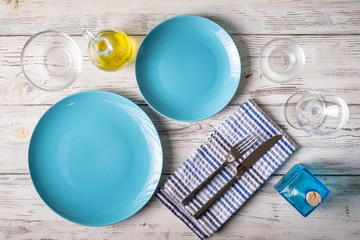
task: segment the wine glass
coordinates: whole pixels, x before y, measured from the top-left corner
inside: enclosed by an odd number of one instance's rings
[[[303,130],[311,134],[320,135],[330,134],[338,130],[347,122],[349,115],[349,110],[347,105],[344,100],[329,91],[321,89],[313,90],[304,93],[297,93],[291,96],[286,102],[284,112],[286,121],[294,128]]]

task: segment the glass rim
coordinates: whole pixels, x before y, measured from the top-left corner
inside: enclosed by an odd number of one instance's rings
[[[270,81],[276,83],[286,83],[291,81],[299,77],[303,70],[303,68],[305,64],[305,54],[301,46],[295,41],[289,38],[286,38],[282,37],[280,38],[276,38],[269,41],[263,46],[260,52],[259,56],[259,60],[260,70],[263,75]],[[294,76],[288,79],[284,80],[277,80],[270,77],[265,72],[262,66],[261,59],[262,61],[264,51],[268,46],[274,42],[278,42],[276,41],[284,41],[290,43],[294,46],[295,46],[298,51],[299,51],[301,58],[300,57],[301,63],[301,65],[299,69],[295,75],[294,73]]]
[[[27,73],[24,66],[25,53],[27,48],[31,42],[38,37],[49,33],[53,33],[65,38],[70,41],[73,46],[75,46],[76,51],[78,52],[79,56],[81,56],[81,52],[79,47],[73,39],[68,35],[62,32],[56,30],[50,29],[49,29],[37,33],[33,35],[27,40],[22,49],[21,55],[20,58],[20,63],[22,71],[25,77],[31,84],[39,89],[46,91],[53,92],[62,90],[68,87],[76,80],[80,73],[80,70],[82,66],[82,60],[78,62],[79,66],[79,70],[77,72],[75,77],[74,77],[69,81],[65,84],[58,87],[50,88],[45,88],[37,84],[33,81],[31,79]]]
[[[348,105],[343,98],[339,97],[338,95],[331,91],[326,89],[320,88],[316,88],[314,89],[310,89],[292,94],[286,101],[284,105],[284,116],[287,123],[292,127],[297,130],[302,130],[313,136],[319,136],[328,135],[333,133],[341,129],[347,122],[349,118],[349,110]],[[298,121],[294,122],[288,116],[288,114],[291,114],[289,108],[291,103],[293,109],[297,109],[299,106],[299,102],[293,103],[295,102],[291,102],[293,98],[297,96],[298,97],[297,101],[300,101],[306,94],[310,94],[317,95],[320,100],[324,97],[320,94],[326,94],[327,96],[331,96],[336,98],[342,105],[344,108],[345,115],[342,118],[342,124],[326,132],[321,130],[316,127],[306,130],[297,122]],[[320,131],[315,132],[312,130],[317,129]]]

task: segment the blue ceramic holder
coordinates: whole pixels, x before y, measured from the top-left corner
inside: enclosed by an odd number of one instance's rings
[[[296,164],[286,173],[274,187],[274,189],[278,191],[299,213],[306,217],[318,206],[322,203],[330,192],[330,190],[322,183],[308,170],[304,167]]]

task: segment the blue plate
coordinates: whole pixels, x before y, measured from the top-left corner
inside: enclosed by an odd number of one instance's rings
[[[35,128],[30,142],[29,153],[29,169],[34,186],[45,203],[59,215],[75,223],[91,226],[100,226],[112,224],[126,219],[142,208],[152,196],[157,187],[162,172],[162,148],[156,129],[146,114],[135,104],[129,100],[119,95],[102,91],[89,91],[72,95],[53,105],[42,117]]]
[[[239,53],[232,39],[224,29],[212,21],[202,17],[185,15],[169,19],[156,26],[144,39],[139,49],[136,60],[136,77],[139,88],[144,98],[150,106],[160,114],[173,119],[183,121],[195,121],[207,118],[217,113],[229,103],[236,91],[240,80],[241,70],[241,65]]]

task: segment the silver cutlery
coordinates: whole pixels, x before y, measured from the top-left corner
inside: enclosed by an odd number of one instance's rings
[[[252,135],[247,135],[246,137],[232,147],[229,152],[224,162],[209,176],[185,197],[182,201],[182,205],[187,205],[203,187],[204,187],[226,166],[230,163],[242,157],[245,152],[250,149],[250,148],[258,139],[258,138]]]
[[[194,215],[195,218],[199,218],[210,206],[228,190],[238,179],[256,163],[260,158],[278,142],[282,137],[281,135],[276,135],[269,139],[263,143],[248,156],[245,158],[239,166],[237,166],[237,171],[236,173],[231,180],[224,185],[216,194],[205,203]]]

